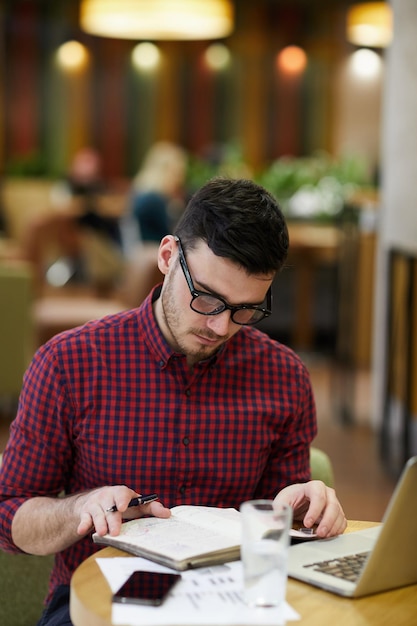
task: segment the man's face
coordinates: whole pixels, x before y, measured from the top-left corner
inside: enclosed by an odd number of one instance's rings
[[[231,321],[231,310],[226,310],[216,315],[202,315],[189,308],[192,297],[178,258],[178,246],[173,236],[167,236],[161,242],[158,262],[159,268],[165,275],[161,296],[155,306],[156,319],[166,339],[174,350],[186,355],[190,366],[199,361],[209,357],[223,344],[240,330],[241,326]],[[213,294],[222,298],[230,305],[250,304],[260,305],[264,300],[268,289],[272,283],[273,275],[251,275],[230,260],[214,255],[205,242],[201,241],[195,248],[186,253],[186,258],[195,289]]]

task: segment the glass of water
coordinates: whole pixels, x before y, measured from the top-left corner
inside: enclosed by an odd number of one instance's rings
[[[277,606],[285,600],[287,580],[287,567],[289,540],[289,533],[292,522],[292,510],[290,506],[278,506],[271,500],[254,500],[245,502],[240,507],[242,523],[242,535],[241,556],[243,564],[245,592],[245,599],[249,606],[264,607]]]

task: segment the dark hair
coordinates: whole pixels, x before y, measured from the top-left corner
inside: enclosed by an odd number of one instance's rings
[[[284,217],[277,201],[267,190],[250,180],[238,179],[214,178],[201,187],[191,198],[175,230],[175,234],[181,239],[184,249],[193,248],[198,240],[204,240],[215,255],[227,258],[246,269],[249,274],[267,274],[281,269],[287,257],[289,242],[288,231]]]

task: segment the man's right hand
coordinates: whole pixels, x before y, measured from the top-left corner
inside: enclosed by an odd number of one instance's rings
[[[170,509],[164,507],[162,503],[157,501],[133,507],[128,507],[130,501],[140,494],[123,485],[103,487],[78,496],[75,506],[79,513],[80,521],[76,532],[82,536],[94,530],[101,536],[108,533],[114,536],[119,535],[123,517],[123,519],[133,519],[148,515],[167,519],[171,514]],[[117,508],[116,512],[109,511],[114,504]]]

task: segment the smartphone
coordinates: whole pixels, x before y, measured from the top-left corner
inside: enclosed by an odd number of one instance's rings
[[[145,571],[135,571],[113,596],[112,601],[118,603],[125,603],[142,604],[156,606],[160,605],[174,585],[181,579],[181,574],[161,573]]]

